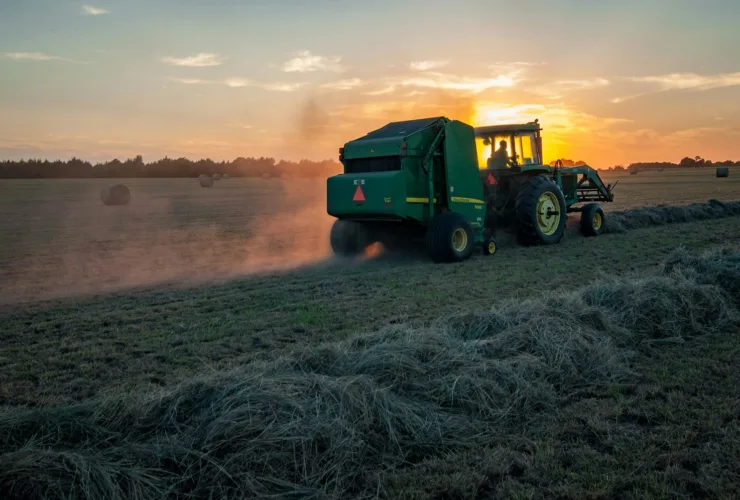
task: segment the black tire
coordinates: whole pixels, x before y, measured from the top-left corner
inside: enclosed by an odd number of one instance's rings
[[[565,233],[566,217],[566,205],[563,193],[554,181],[544,176],[537,175],[521,186],[517,193],[515,204],[515,211],[517,222],[518,236],[521,243],[525,245],[550,244],[558,244]],[[538,202],[545,193],[550,193],[557,202],[557,214],[544,215],[544,221],[551,220],[551,217],[558,217],[556,226],[550,232],[545,232],[538,221]]]
[[[427,229],[426,240],[427,251],[432,260],[437,263],[444,262],[458,262],[466,260],[471,256],[474,246],[474,237],[472,226],[462,215],[452,212],[444,212],[435,215]],[[456,247],[456,242],[462,246]]]
[[[334,222],[330,232],[330,241],[333,252],[339,256],[346,257],[350,257],[358,255],[366,248],[368,244],[366,231],[360,223],[348,220],[339,219]]]
[[[597,203],[583,205],[581,214],[580,225],[581,232],[586,236],[597,236],[603,232],[605,218],[603,210]]]
[[[497,249],[497,245],[495,239],[491,237],[488,237],[484,242],[483,251],[485,255],[492,255],[496,253]]]

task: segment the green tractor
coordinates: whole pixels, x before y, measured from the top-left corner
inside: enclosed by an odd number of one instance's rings
[[[331,230],[330,239],[333,251],[340,256],[359,256],[369,245],[379,242],[386,248],[393,249],[417,243],[425,244],[428,255],[435,262],[458,262],[468,259],[476,248],[489,255],[495,253],[497,228],[513,225],[521,243],[528,245],[559,243],[564,233],[567,213],[581,212],[581,230],[587,236],[599,235],[604,228],[604,212],[597,202],[613,202],[612,186],[603,184],[596,170],[588,166],[563,167],[561,163],[551,166],[543,165],[541,129],[537,120],[525,124],[501,125],[476,128],[445,116],[391,123],[345,144],[339,151],[339,159],[344,168],[344,173],[327,178],[327,213],[337,218]],[[490,157],[479,159],[479,154],[489,147],[491,151]]]

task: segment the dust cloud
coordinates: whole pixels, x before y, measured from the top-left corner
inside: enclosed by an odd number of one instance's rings
[[[3,203],[4,221],[0,228],[6,236],[0,256],[0,304],[5,304],[113,292],[168,283],[190,285],[217,282],[256,274],[295,269],[328,260],[331,256],[329,232],[334,219],[326,213],[325,182],[315,180],[233,179],[218,181],[213,189],[200,188],[197,179],[128,179],[120,181],[128,185],[132,195],[129,205],[121,207],[102,206],[98,197],[101,182],[88,180],[64,181],[44,181],[56,195],[11,208]]]

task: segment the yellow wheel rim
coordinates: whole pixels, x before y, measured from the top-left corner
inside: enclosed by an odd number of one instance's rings
[[[560,220],[560,209],[557,197],[553,192],[545,192],[539,197],[537,205],[537,220],[540,230],[546,235],[551,235],[557,230]]]
[[[602,224],[602,218],[601,214],[597,212],[597,213],[594,214],[593,219],[593,227],[595,230],[599,230],[601,228]]]
[[[453,248],[457,251],[463,251],[467,246],[468,238],[467,234],[465,230],[459,228],[454,231],[452,238]]]
[[[488,250],[489,254],[491,254],[495,253],[496,249],[496,245],[495,242],[489,242],[488,245]]]

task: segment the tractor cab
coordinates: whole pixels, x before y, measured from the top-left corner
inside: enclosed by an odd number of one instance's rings
[[[542,148],[541,129],[537,119],[533,122],[522,124],[510,124],[475,127],[476,148],[478,153],[479,169],[483,169],[496,171],[507,170],[521,171],[522,167],[542,165]]]

